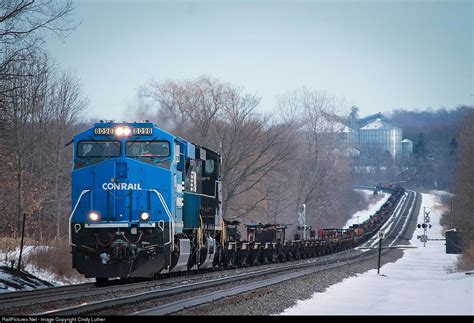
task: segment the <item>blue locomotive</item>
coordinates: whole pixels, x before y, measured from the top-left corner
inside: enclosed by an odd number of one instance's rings
[[[111,121],[101,122],[74,137],[74,156],[72,176],[72,211],[69,222],[73,261],[73,267],[86,276],[102,281],[112,277],[151,277],[160,273],[210,268],[219,262],[220,248],[223,244],[222,198],[220,177],[221,159],[218,153],[166,132],[149,122],[117,123]]]
[[[72,211],[69,222],[70,236],[74,268],[87,277],[96,278],[99,284],[112,277],[126,278],[131,277],[151,278],[158,274],[203,269],[244,267],[272,262],[280,262],[325,255],[355,247],[373,236],[394,212],[405,193],[402,187],[392,185],[379,187],[392,194],[390,198],[368,221],[347,229],[320,229],[311,233],[309,239],[286,240],[285,235],[286,225],[270,224],[247,224],[247,236],[242,238],[238,229],[239,221],[224,221],[222,215],[221,156],[216,152],[164,131],[150,122],[119,123],[102,121],[74,137],[74,155],[72,177]]]

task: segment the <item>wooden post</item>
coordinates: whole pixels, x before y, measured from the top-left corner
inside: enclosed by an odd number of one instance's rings
[[[22,228],[21,239],[20,250],[18,264],[17,269],[20,270],[22,254],[24,241],[24,233],[25,227],[26,213],[23,214]]]

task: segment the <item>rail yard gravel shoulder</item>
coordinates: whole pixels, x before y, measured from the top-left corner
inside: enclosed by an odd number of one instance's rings
[[[344,279],[377,267],[377,258],[312,274],[296,279],[232,297],[179,312],[174,315],[266,315],[279,314],[287,308],[294,306],[298,300],[302,300],[310,298],[315,292],[323,292],[329,287],[343,280]],[[393,250],[382,258],[383,264],[395,261],[403,256],[403,251],[399,250]]]
[[[311,298],[314,293],[322,293],[329,287],[345,279],[378,267],[377,266],[377,258],[373,258],[368,260],[312,274],[257,290],[185,310],[176,313],[173,315],[273,315],[281,313],[286,309],[295,305],[298,300],[303,300]],[[404,252],[400,249],[393,249],[382,257],[382,265],[387,263],[394,262],[401,258]],[[416,216],[412,216],[406,232],[400,241],[400,244],[406,244],[413,234],[416,226]],[[415,208],[414,213],[418,214],[420,203]]]

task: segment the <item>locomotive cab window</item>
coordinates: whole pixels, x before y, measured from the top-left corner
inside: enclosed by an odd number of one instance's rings
[[[96,164],[108,159],[118,157],[120,154],[120,141],[112,141],[80,141],[77,146],[76,155],[76,159],[74,163],[74,168],[77,169],[90,165]]]
[[[170,143],[166,141],[127,141],[126,144],[126,156],[131,158],[135,158],[143,162],[169,169],[171,164],[170,155]]]
[[[79,141],[77,149],[77,156],[80,158],[96,158],[117,157],[120,155],[120,142],[116,141]]]
[[[169,142],[165,141],[128,141],[126,144],[126,155],[129,157],[143,157],[147,158],[160,157],[166,157],[170,156],[170,146]]]

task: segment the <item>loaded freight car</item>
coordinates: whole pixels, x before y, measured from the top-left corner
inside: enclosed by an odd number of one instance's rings
[[[246,226],[246,234],[241,236],[238,230],[239,221],[224,221],[222,212],[221,156],[217,152],[164,131],[150,122],[131,123],[99,122],[89,129],[75,136],[72,178],[72,210],[69,221],[70,243],[72,247],[73,267],[86,276],[95,278],[101,283],[112,277],[153,277],[158,274],[257,265],[272,262],[280,262],[324,255],[352,248],[366,240],[378,230],[393,212],[403,195],[403,188],[391,185],[381,185],[379,189],[390,192],[391,196],[378,212],[365,222],[347,229],[334,228],[311,231],[309,239],[288,240],[286,234],[287,225],[271,224],[250,224]]]

